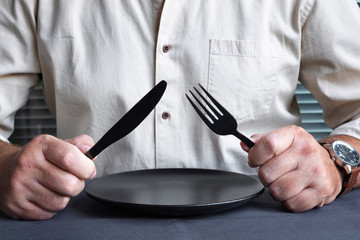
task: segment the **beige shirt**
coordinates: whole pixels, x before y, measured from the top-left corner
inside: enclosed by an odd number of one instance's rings
[[[183,95],[194,85],[201,83],[237,118],[239,131],[249,136],[256,133],[262,133],[291,124],[300,124],[300,114],[294,95],[298,79],[313,93],[324,109],[324,117],[328,125],[336,130],[332,134],[346,134],[360,138],[360,12],[354,0],[170,0],[163,1],[159,0],[75,0],[0,0],[0,138],[6,140],[12,132],[14,114],[26,101],[29,89],[42,79],[47,103],[56,117],[58,137],[68,138],[81,134],[89,134],[96,141],[128,110],[160,80],[168,81],[168,88],[157,107],[138,128],[100,154],[96,163],[98,176],[111,173],[135,169],[174,167],[216,168],[247,173],[256,173],[247,166],[247,154],[239,147],[239,140],[232,136],[218,136],[211,132],[196,114]],[[170,117],[165,119],[161,116],[167,111]],[[168,52],[163,51],[164,44],[169,46]]]

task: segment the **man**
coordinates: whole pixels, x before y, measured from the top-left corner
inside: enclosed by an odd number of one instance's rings
[[[41,1],[31,0],[3,0],[0,5],[0,132],[2,141],[0,145],[0,206],[2,211],[13,218],[34,219],[47,219],[65,207],[71,197],[77,195],[83,188],[85,179],[121,171],[147,168],[182,167],[214,168],[253,174],[258,171],[260,179],[274,197],[294,212],[305,211],[317,206],[332,203],[343,188],[342,181],[348,177],[330,158],[329,152],[310,135],[299,127],[300,117],[294,94],[298,78],[313,94],[323,107],[325,120],[335,130],[325,142],[341,139],[360,150],[360,69],[358,33],[360,29],[360,13],[354,0],[336,0],[180,1],[164,0],[142,1],[80,0],[71,2],[64,0]],[[42,79],[46,101],[57,120],[58,137],[40,135],[24,147],[14,146],[6,142],[12,131],[14,113],[25,103],[29,89]],[[212,133],[198,118],[184,97],[184,93],[199,81],[235,115],[241,132],[252,137],[256,144],[251,151],[232,137],[220,137]],[[105,150],[93,163],[83,154],[143,95],[162,79],[168,82],[167,90],[154,111],[138,128],[124,139]]]

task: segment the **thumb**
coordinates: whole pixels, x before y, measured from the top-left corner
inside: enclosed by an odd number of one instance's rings
[[[86,135],[80,135],[75,137],[67,139],[65,141],[71,144],[76,146],[82,153],[86,153],[94,144],[94,140],[90,136]]]

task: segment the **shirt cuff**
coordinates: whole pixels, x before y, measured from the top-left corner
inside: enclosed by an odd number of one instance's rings
[[[10,143],[8,139],[7,138],[0,135],[0,140],[7,143]]]
[[[360,119],[357,119],[350,122],[344,124],[334,129],[330,135],[330,136],[341,135],[347,135],[351,136],[360,140]]]

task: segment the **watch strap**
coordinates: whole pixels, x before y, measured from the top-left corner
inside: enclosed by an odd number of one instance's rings
[[[348,174],[344,177],[342,190],[341,191],[338,196],[340,196],[352,190],[357,182],[358,182],[358,178],[360,173],[360,168],[358,167],[353,169],[351,173],[352,174]]]

